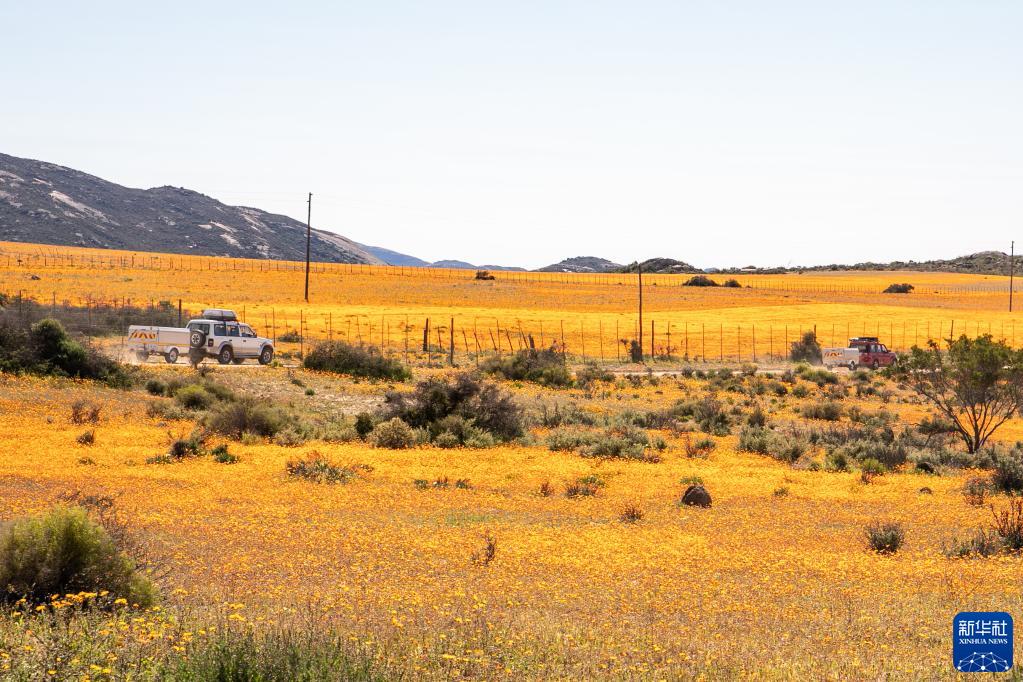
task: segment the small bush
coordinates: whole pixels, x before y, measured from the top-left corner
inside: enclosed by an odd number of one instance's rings
[[[733,278],[729,278],[723,282],[722,286],[726,288],[741,288],[742,285],[737,280]]]
[[[156,590],[146,578],[136,572],[135,564],[118,547],[105,529],[91,519],[83,509],[59,507],[39,516],[18,519],[5,525],[0,533],[0,585],[5,587],[0,593],[0,601],[12,602],[23,598],[33,604],[43,604],[54,594],[108,591],[112,596],[126,599],[130,603],[147,608],[156,601]]]
[[[901,524],[894,522],[874,522],[865,529],[865,535],[870,549],[880,554],[887,555],[894,554],[903,545],[905,533]]]
[[[471,421],[475,427],[490,434],[499,441],[508,441],[523,434],[523,421],[522,410],[510,395],[494,384],[479,381],[471,375],[463,373],[449,379],[437,377],[418,383],[411,393],[390,392],[385,396],[386,403],[383,413],[385,418],[398,418],[414,428],[430,429],[432,424],[452,415]]]
[[[308,439],[306,433],[300,430],[294,425],[289,425],[277,432],[272,439],[274,444],[283,447],[297,447],[305,443]]]
[[[99,423],[102,407],[99,405],[93,404],[83,400],[78,400],[72,404],[70,418],[72,424],[80,425],[88,423],[95,424]]]
[[[286,465],[286,470],[289,475],[318,483],[332,484],[336,483],[345,484],[349,482],[357,476],[358,468],[354,466],[341,466],[332,462],[316,452],[312,452],[306,458],[288,461]]]
[[[511,355],[491,357],[480,366],[483,372],[495,375],[507,380],[527,381],[546,386],[568,386],[572,384],[572,379],[566,365],[563,353],[557,347],[553,346],[548,349],[538,350],[530,348],[524,348]]]
[[[997,532],[977,529],[974,534],[962,540],[955,538],[943,550],[944,555],[950,558],[986,557],[995,555],[1003,551],[1005,547],[1003,539]]]
[[[787,486],[782,485],[778,487],[773,490],[772,495],[777,498],[785,497],[789,495],[790,491]]]
[[[550,481],[545,481],[537,488],[537,494],[542,497],[551,497],[554,493],[554,488]]]
[[[370,346],[355,346],[342,341],[326,341],[318,344],[303,357],[303,367],[311,370],[362,377],[403,381],[411,377],[410,372],[398,361],[384,357],[377,348]]]
[[[282,682],[294,680],[376,680],[385,677],[375,671],[375,664],[368,655],[351,654],[351,645],[345,638],[310,629],[306,631],[273,630],[267,633],[243,632],[224,629],[203,639],[187,651],[164,663],[155,679],[188,682],[212,681],[231,682]]]
[[[838,421],[841,417],[843,410],[842,405],[831,401],[816,402],[805,405],[801,408],[801,414],[804,418],[829,421]]]
[[[566,486],[566,497],[573,498],[595,496],[598,492],[600,488],[604,487],[605,483],[599,476],[593,475],[587,475],[579,478]]]
[[[989,489],[989,483],[986,479],[978,477],[971,477],[965,481],[963,489],[963,494],[967,503],[973,506],[982,506],[985,504],[987,493]]]
[[[613,373],[601,367],[594,362],[587,363],[576,372],[576,384],[583,388],[588,388],[595,382],[610,382],[614,381],[615,377]]]
[[[474,279],[478,281],[490,281],[495,280],[495,276],[487,270],[476,270]]]
[[[634,363],[643,363],[643,350],[638,341],[634,339],[622,339],[620,342],[624,347],[628,358]]]
[[[174,398],[179,403],[185,408],[191,410],[206,410],[216,401],[215,397],[202,386],[198,384],[192,384],[183,387],[176,391]]]
[[[416,436],[413,428],[397,416],[389,420],[377,425],[369,435],[370,442],[377,447],[391,449],[407,449],[413,447],[416,443]]]
[[[716,287],[720,285],[717,282],[705,275],[695,275],[682,284],[683,286],[700,287]]]
[[[993,524],[995,532],[1002,538],[1004,547],[1009,551],[1016,552],[1023,550],[1023,499],[1011,499],[1005,509],[998,511],[992,506]]]
[[[152,395],[157,396],[162,396],[166,394],[167,390],[167,383],[157,378],[152,378],[146,381],[145,386],[146,391]]]
[[[1015,453],[998,455],[994,463],[994,471],[992,477],[992,484],[995,489],[1003,492],[1013,494],[1023,492],[1023,460]]]
[[[271,437],[288,427],[297,427],[298,417],[278,407],[257,402],[250,398],[242,398],[234,402],[219,402],[207,414],[202,423],[212,431],[239,440],[247,433],[263,437]]]
[[[236,463],[240,460],[235,454],[230,453],[226,444],[220,444],[211,451],[211,454],[215,462],[223,464],[231,464]]]
[[[689,434],[683,434],[682,439],[682,445],[684,453],[687,458],[707,458],[716,447],[716,442],[709,438],[699,438],[694,441]]]
[[[619,517],[622,522],[629,523],[635,523],[641,521],[644,517],[644,511],[634,504],[629,504],[624,508]]]
[[[877,459],[868,457],[860,461],[860,469],[862,474],[868,476],[880,476],[886,473],[886,467]]]
[[[81,445],[90,446],[95,443],[95,431],[93,428],[82,433],[76,438],[76,442]]]
[[[356,415],[356,418],[354,427],[360,438],[365,439],[375,427],[376,423],[372,416],[369,413],[363,412]]]
[[[791,344],[790,353],[791,360],[795,362],[807,362],[815,364],[821,364],[822,360],[822,356],[821,347],[814,331],[806,331],[801,338]]]
[[[906,283],[893,283],[884,289],[882,293],[889,294],[907,294],[912,292],[915,288],[912,284]]]

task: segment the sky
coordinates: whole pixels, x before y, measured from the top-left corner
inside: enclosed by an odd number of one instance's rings
[[[705,267],[798,265],[950,257],[981,250],[1008,250],[1010,240],[1023,237],[1023,7],[1019,0],[839,2],[738,1],[536,2],[192,2],[1,2],[0,152],[58,163],[131,187],[184,186],[223,200],[305,219],[307,192],[313,192],[313,226],[423,258],[538,267],[572,256],[593,255],[623,263],[662,255]]]

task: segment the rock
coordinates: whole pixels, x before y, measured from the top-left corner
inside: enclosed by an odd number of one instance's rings
[[[697,506],[707,508],[711,507],[712,500],[710,494],[703,485],[697,484],[689,486],[684,493],[681,500],[681,504],[689,506]]]
[[[922,494],[933,494],[933,492],[931,488],[927,487],[923,487],[919,489],[919,493]]]

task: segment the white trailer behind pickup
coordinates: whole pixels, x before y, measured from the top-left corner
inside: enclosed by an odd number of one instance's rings
[[[188,353],[190,342],[189,338],[190,330],[186,328],[160,327],[156,326],[132,325],[128,329],[127,346],[129,352],[135,353],[140,362],[144,362],[150,355],[161,355],[170,364],[176,363],[179,356]]]

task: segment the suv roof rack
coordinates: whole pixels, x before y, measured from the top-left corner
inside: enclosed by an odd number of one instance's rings
[[[238,320],[237,316],[234,311],[225,309],[207,309],[202,312],[203,319],[206,319],[225,322],[233,322]]]

